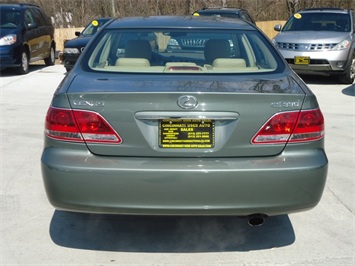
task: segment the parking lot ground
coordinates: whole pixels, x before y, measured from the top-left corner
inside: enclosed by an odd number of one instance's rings
[[[82,214],[57,211],[48,203],[43,186],[40,168],[40,158],[43,145],[44,118],[54,91],[65,75],[64,67],[60,65],[48,67],[38,65],[32,66],[28,75],[17,76],[6,70],[0,78],[1,156],[0,167],[1,171],[0,196],[1,229],[0,266],[60,265],[64,266],[157,265],[320,265],[330,266],[355,265],[355,221],[354,217],[355,205],[355,142],[355,86],[338,85],[335,79],[320,77],[307,77],[305,80],[317,96],[326,121],[326,149],[329,160],[329,168],[327,184],[321,201],[318,206],[309,211],[269,218],[262,227],[249,227],[244,218],[234,217],[162,217]]]

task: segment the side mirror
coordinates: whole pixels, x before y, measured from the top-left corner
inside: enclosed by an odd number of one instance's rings
[[[280,24],[278,24],[274,26],[274,30],[280,32],[282,28],[282,25]]]
[[[80,36],[81,32],[77,31],[75,31],[75,36]]]
[[[27,25],[28,29],[33,29],[38,28],[38,27],[37,23],[30,23]]]

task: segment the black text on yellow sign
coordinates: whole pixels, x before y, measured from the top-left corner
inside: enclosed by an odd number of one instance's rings
[[[208,119],[164,119],[159,121],[159,146],[162,148],[186,148],[190,149],[197,148],[213,148],[215,136],[214,137],[215,129],[214,120]]]

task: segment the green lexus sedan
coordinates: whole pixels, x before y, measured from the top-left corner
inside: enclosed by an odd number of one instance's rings
[[[74,68],[68,73],[55,92],[45,119],[45,142],[41,162],[44,184],[50,203],[57,209],[77,212],[149,215],[232,215],[249,217],[252,225],[260,225],[265,217],[307,210],[317,205],[321,198],[326,181],[328,162],[324,148],[324,119],[316,98],[307,86],[290,68],[268,38],[253,25],[242,20],[217,17],[189,16],[184,17],[158,16],[115,19],[106,24],[87,46]]]

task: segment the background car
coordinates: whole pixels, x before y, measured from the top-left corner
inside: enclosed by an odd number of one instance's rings
[[[276,25],[274,29],[280,32],[273,41],[292,68],[299,74],[308,74],[337,75],[342,83],[350,84],[354,83],[355,73],[355,29],[354,12],[351,10],[332,8],[315,8],[311,9],[305,9],[298,12],[288,19],[284,27],[280,25]]]
[[[29,72],[29,63],[41,60],[44,60],[46,65],[53,65],[55,62],[55,52],[54,29],[50,19],[43,11],[40,7],[30,4],[0,4],[0,69],[11,68],[15,68],[19,74],[25,74]]]
[[[247,10],[238,8],[215,7],[214,7],[212,8],[203,8],[194,12],[193,15],[196,16],[218,16],[232,18],[237,18],[242,19],[251,23],[256,24],[254,20]]]
[[[60,59],[63,63],[67,71],[70,71],[73,67],[81,53],[94,34],[107,22],[112,18],[99,18],[92,21],[86,26],[82,32],[77,31],[75,34],[78,37],[65,42],[64,47],[63,53],[60,55]]]
[[[186,16],[160,16],[150,17],[120,18],[105,24],[88,45],[72,70],[66,76],[57,89],[47,113],[45,127],[45,144],[41,159],[43,179],[49,200],[56,208],[80,212],[161,215],[227,215],[250,216],[250,225],[261,225],[265,217],[310,209],[319,202],[325,185],[328,163],[324,148],[324,119],[315,96],[306,85],[290,68],[267,37],[256,26],[239,19]],[[184,36],[178,49],[167,49],[170,39]],[[204,45],[187,45],[189,40],[204,39]]]

